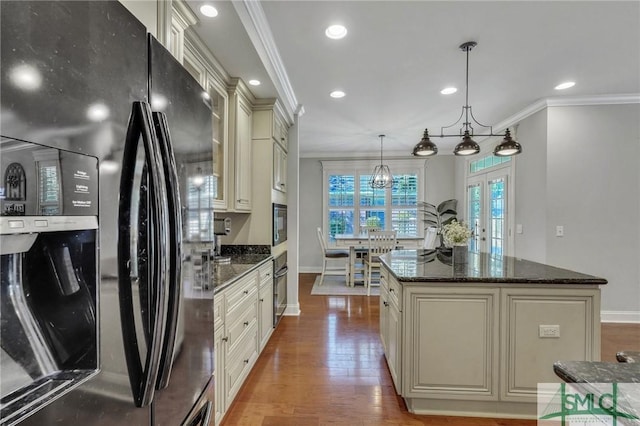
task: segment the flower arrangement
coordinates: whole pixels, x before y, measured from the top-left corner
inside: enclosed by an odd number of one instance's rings
[[[442,234],[444,238],[444,241],[447,246],[460,245],[466,245],[468,241],[472,236],[472,232],[464,223],[454,220],[448,224],[443,226]]]

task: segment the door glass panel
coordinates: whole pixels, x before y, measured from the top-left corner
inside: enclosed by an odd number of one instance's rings
[[[504,246],[506,234],[506,194],[505,190],[506,186],[505,177],[488,181],[488,185],[490,200],[490,216],[489,220],[490,234],[490,242],[489,251],[491,254],[504,255]]]
[[[481,185],[477,183],[468,186],[467,190],[468,194],[468,225],[473,233],[469,243],[469,250],[477,253],[481,251],[480,240],[481,242],[481,232],[482,226],[481,222],[482,208],[482,194]]]

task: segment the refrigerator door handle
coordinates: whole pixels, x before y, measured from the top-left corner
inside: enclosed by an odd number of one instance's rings
[[[194,417],[184,422],[181,426],[207,426],[210,424],[213,407],[213,403],[209,400],[197,412]]]
[[[160,362],[160,371],[156,386],[157,390],[168,387],[177,335],[177,328],[179,315],[181,292],[182,240],[182,224],[178,174],[166,117],[164,113],[158,112],[153,112],[153,119],[159,143],[159,149],[162,159],[167,188],[169,220],[169,245],[164,247],[169,247],[169,266],[168,295],[169,299],[167,313],[167,325],[164,335],[162,355]]]
[[[162,347],[162,339],[165,329],[166,287],[163,282],[166,260],[161,246],[166,230],[162,211],[167,208],[162,203],[160,194],[165,191],[164,178],[158,170],[158,157],[150,107],[146,102],[134,102],[127,132],[124,152],[120,185],[120,196],[118,226],[118,282],[123,341],[128,372],[135,405],[139,407],[147,406],[152,402],[157,378]],[[132,219],[146,225],[147,241],[146,253],[141,253],[149,264],[147,282],[140,282],[136,271],[131,271],[138,259],[132,263],[132,251],[138,250],[139,239],[140,235],[131,236]],[[147,321],[143,321],[144,334],[147,351],[143,365],[135,322],[133,288],[137,283],[141,289],[148,285],[149,300],[140,300],[139,306],[148,309]],[[141,172],[147,178],[149,210],[146,218],[131,218],[132,202],[141,202],[133,196],[136,190],[132,184]],[[140,136],[144,151],[144,168],[140,169],[138,154]],[[146,188],[141,187],[141,194]]]

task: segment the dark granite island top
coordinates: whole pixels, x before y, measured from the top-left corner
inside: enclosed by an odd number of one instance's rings
[[[582,284],[603,285],[607,283],[606,279],[509,256],[492,256],[485,253],[478,254],[469,252],[467,264],[453,267],[451,253],[444,250],[395,250],[381,257],[382,261],[396,279],[401,282],[439,282],[474,283],[553,284]]]

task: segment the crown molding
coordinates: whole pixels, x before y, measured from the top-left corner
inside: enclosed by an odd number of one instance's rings
[[[630,94],[599,95],[589,96],[577,96],[557,97],[543,98],[531,104],[520,111],[510,116],[493,126],[494,132],[498,133],[509,127],[511,127],[528,117],[548,107],[581,106],[607,105],[626,104],[636,104],[640,103],[640,94],[634,93]]]
[[[289,122],[293,122],[294,114],[298,111],[299,105],[276,45],[263,9],[259,1],[253,0],[243,0],[231,2],[235,9],[267,72],[278,92],[279,96],[282,101],[286,117]]]

